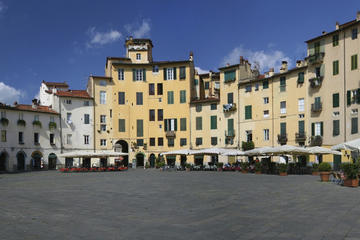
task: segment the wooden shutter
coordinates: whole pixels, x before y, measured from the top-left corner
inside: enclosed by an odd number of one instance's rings
[[[280,123],[280,133],[281,135],[285,135],[286,133],[286,124],[287,123],[284,122]]]
[[[172,78],[176,80],[177,79],[176,76],[177,78],[176,74],[177,76],[176,71],[176,67],[173,68],[173,72],[174,78]]]
[[[133,73],[133,81],[136,81],[136,69],[132,69]]]
[[[360,104],[360,88],[357,89],[356,100],[357,104]]]
[[[351,92],[349,89],[347,92],[347,104],[348,106],[351,105]]]
[[[304,133],[305,129],[305,121],[301,120],[303,121],[299,121],[298,124],[298,129],[299,133]]]
[[[333,107],[339,107],[339,95],[340,94],[337,93],[333,94]]]
[[[320,122],[320,135],[323,136],[323,122]]]
[[[339,120],[333,120],[333,136],[338,136],[339,134]]]
[[[164,80],[167,80],[167,68],[164,68],[163,71]]]
[[[143,120],[139,119],[137,121],[137,137],[143,137]]]
[[[174,127],[175,131],[177,131],[177,119],[174,119],[175,126]]]
[[[217,129],[217,116],[211,116],[211,121],[210,119],[211,123],[211,129]]]
[[[322,64],[320,68],[320,76],[323,77],[324,77],[325,68],[325,64]]]
[[[228,130],[229,134],[231,132],[233,132],[234,128],[234,123],[233,119],[228,119]]]
[[[146,69],[143,69],[143,81],[146,81]]]
[[[312,123],[311,126],[311,135],[314,136],[315,136],[315,123]]]
[[[182,131],[186,131],[186,118],[181,118],[180,121],[180,130]]]
[[[168,124],[167,119],[164,119],[164,130],[167,131],[168,131]]]

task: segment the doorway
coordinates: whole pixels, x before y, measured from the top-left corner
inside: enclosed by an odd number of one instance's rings
[[[136,156],[136,168],[139,167],[144,167],[144,154],[140,153],[139,152]]]

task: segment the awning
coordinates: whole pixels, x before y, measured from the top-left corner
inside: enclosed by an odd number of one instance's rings
[[[63,153],[58,155],[59,157],[70,158],[98,158],[113,157],[124,156],[128,155],[128,153],[116,152],[109,150],[100,150],[95,152],[90,150],[88,151],[84,151],[78,151]]]
[[[192,150],[188,149],[179,149],[181,150],[177,150],[166,152],[160,153],[161,157],[163,155],[188,155],[192,154]]]
[[[339,144],[336,145],[331,148],[333,150],[347,150],[356,151],[360,150],[360,138],[358,139],[357,139],[346,142]]]

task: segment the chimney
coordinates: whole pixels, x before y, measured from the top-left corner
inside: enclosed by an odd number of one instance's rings
[[[240,65],[243,65],[244,64],[244,60],[243,56],[240,56]]]
[[[326,31],[322,31],[322,35],[325,35],[327,32]]]
[[[229,66],[231,65],[228,63],[226,63],[227,68]]]
[[[12,104],[16,107],[18,104],[18,102],[16,101]]]
[[[301,60],[297,60],[296,63],[296,67],[298,68],[303,66],[303,61]]]
[[[193,53],[194,52],[190,51],[189,56],[189,61],[191,61],[192,63],[193,59]]]
[[[336,25],[336,30],[340,29],[339,28],[339,22],[337,20]]]
[[[32,108],[35,109],[37,108],[38,104],[38,100],[37,99],[33,99],[32,102]]]
[[[273,76],[274,74],[274,68],[270,68],[268,73],[269,77]]]
[[[280,73],[283,73],[287,71],[288,70],[288,66],[286,65],[288,65],[287,61],[282,61],[282,64],[280,69]]]
[[[359,21],[360,19],[360,11],[357,11],[356,20]]]

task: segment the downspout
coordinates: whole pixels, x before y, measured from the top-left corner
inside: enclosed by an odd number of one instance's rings
[[[346,107],[347,107],[346,102],[347,97],[346,86],[346,66],[345,61],[346,63],[345,48],[345,30],[344,32],[344,37],[343,42],[344,42],[343,46],[344,64],[343,62],[344,66],[343,70],[344,72],[343,76],[344,75],[343,79],[344,83],[344,114],[344,124],[343,122],[344,128],[344,141],[345,143],[347,139],[346,124],[346,112],[347,114]]]
[[[93,86],[92,91],[94,92],[92,93],[94,101],[93,102],[93,119],[94,125],[93,123],[94,127],[94,139],[93,143],[94,153],[96,152],[96,119],[95,108],[96,110],[95,103],[96,103],[95,98],[96,100],[95,91],[95,85],[94,78],[92,78],[92,82]]]
[[[60,113],[59,117],[60,133],[60,138],[61,150],[60,150],[62,154],[63,152],[63,143],[62,128],[62,120],[61,115],[62,117],[61,110],[61,104],[60,104],[61,102],[59,97],[58,96],[59,106],[59,113]]]
[[[237,98],[238,102],[237,100],[237,107],[238,105],[237,110],[238,108],[237,113],[238,117],[237,122],[238,138],[238,147],[236,148],[240,149],[240,120],[240,87],[241,71],[240,69],[241,65],[239,68],[239,80],[238,85]]]
[[[274,90],[274,83],[273,78],[271,78],[272,84],[271,83],[272,89],[271,94],[271,98],[272,104],[271,102],[272,108],[271,106],[272,110],[272,119],[271,117],[272,123],[272,132],[273,130],[272,136],[273,134],[272,141],[272,147],[274,147],[274,137],[275,139],[274,123],[275,119],[274,114],[274,92],[273,94]]]

